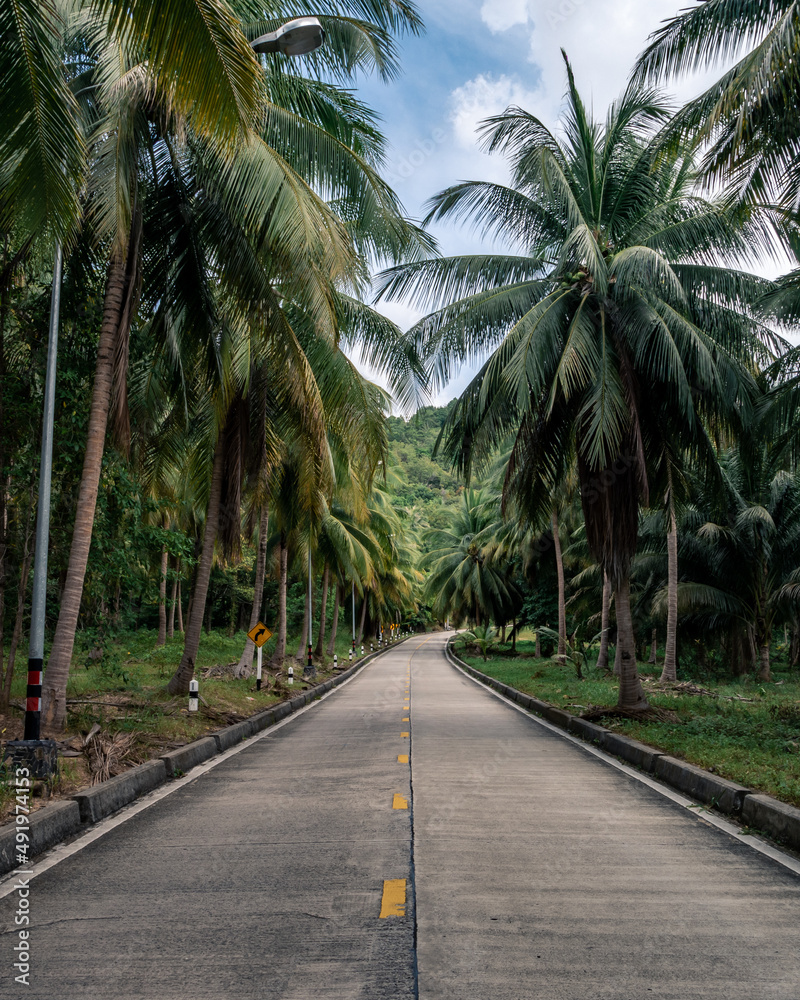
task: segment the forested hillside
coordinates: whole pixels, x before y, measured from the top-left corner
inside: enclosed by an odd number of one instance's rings
[[[442,527],[447,524],[463,490],[463,484],[451,470],[447,462],[438,457],[433,457],[434,448],[441,428],[454,403],[444,407],[424,407],[408,420],[391,416],[387,418],[388,437],[391,456],[387,478],[387,487],[395,507],[402,512],[408,524],[418,531],[431,527]]]

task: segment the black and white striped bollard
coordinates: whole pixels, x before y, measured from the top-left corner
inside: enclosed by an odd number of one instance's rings
[[[189,687],[189,701],[188,712],[196,712],[199,708],[199,684],[197,680],[193,678],[190,682]]]
[[[293,685],[294,677],[294,670],[292,665],[288,669],[288,685]]]

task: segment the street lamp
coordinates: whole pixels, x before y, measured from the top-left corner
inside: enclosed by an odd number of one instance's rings
[[[46,373],[38,504],[27,689],[23,741],[8,741],[6,750],[15,762],[29,764],[33,777],[48,777],[54,770],[58,759],[55,740],[40,740],[40,729],[47,570],[49,535],[55,388],[57,360],[57,345],[60,317],[60,296],[63,258],[61,242],[57,240],[54,261]],[[325,33],[318,19],[314,17],[301,17],[288,22],[275,31],[257,38],[251,45],[254,51],[267,53],[278,52],[288,56],[304,55],[323,45]],[[309,643],[309,670],[311,666],[311,643]]]
[[[250,46],[258,53],[272,53],[279,52],[288,56],[304,55],[318,48],[323,44],[325,33],[317,17],[301,17],[288,22],[275,31],[263,35],[253,41]]]

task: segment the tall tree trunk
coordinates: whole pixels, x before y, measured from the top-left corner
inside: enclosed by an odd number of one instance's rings
[[[364,633],[368,600],[366,591],[365,590],[361,611],[357,642],[357,646],[362,645]]]
[[[174,637],[174,631],[176,610],[178,582],[177,571],[177,564],[176,564],[174,577],[172,583],[167,631],[167,637],[170,639]]]
[[[597,667],[605,672],[608,672],[609,630],[611,591],[611,585],[608,576],[604,572],[603,579],[601,619],[601,633],[600,648],[597,663]]]
[[[615,593],[615,601],[620,659],[619,690],[618,705],[620,709],[631,711],[642,711],[649,707],[637,670],[635,654],[635,640],[630,605],[630,580],[626,578],[617,587]]]
[[[676,658],[677,636],[678,600],[678,540],[677,527],[673,504],[670,496],[670,528],[667,535],[668,573],[668,596],[665,657],[661,678],[662,682],[677,682]]]
[[[797,666],[800,659],[800,629],[797,625],[793,625],[791,633],[790,660],[790,666],[793,667]]]
[[[9,705],[14,671],[16,653],[22,634],[28,580],[33,557],[33,547],[31,543],[33,535],[33,508],[34,500],[32,487],[28,508],[24,538],[22,559],[20,569],[16,616],[9,649],[8,660],[0,702],[0,707],[7,711]]]
[[[326,563],[324,569],[322,583],[320,617],[317,640],[315,648],[314,654],[318,659],[322,657],[324,648],[324,640],[326,632],[326,626],[327,604],[330,581],[330,565]]]
[[[283,665],[286,656],[287,630],[287,591],[288,569],[288,543],[285,532],[281,529],[279,544],[279,575],[278,598],[278,623],[276,645],[272,660],[273,664],[279,668]]]
[[[159,605],[158,609],[159,623],[157,646],[163,646],[166,644],[167,632],[167,619],[166,596],[169,553],[165,544],[162,549],[160,568],[159,585]]]
[[[7,549],[7,507],[5,465],[6,436],[5,431],[5,388],[6,366],[4,338],[7,310],[8,282],[0,290],[0,676],[2,676],[4,659],[4,633]],[[8,263],[8,235],[6,234],[4,241],[2,264],[4,271]]]
[[[261,507],[259,527],[259,541],[255,571],[254,594],[248,629],[250,632],[259,621],[264,590],[269,523],[269,505],[265,503]],[[251,639],[247,638],[244,650],[235,670],[235,676],[240,677],[249,676],[252,670],[253,658],[255,651],[255,647]]]
[[[124,253],[115,250],[111,259],[107,280],[91,403],[85,456],[75,512],[75,519],[67,572],[54,639],[43,680],[43,725],[54,730],[63,729],[66,717],[66,690],[81,602],[86,569],[91,542],[110,405],[115,352],[126,289],[126,262]]]
[[[535,652],[534,654],[536,659],[542,659],[542,653],[540,633],[538,630],[535,634]]]
[[[758,664],[757,680],[768,682],[772,681],[770,660],[771,630],[763,619],[759,619],[757,626]]]
[[[565,596],[565,582],[563,561],[560,540],[557,514],[554,508],[551,519],[556,562],[558,585],[558,657],[561,662],[565,662],[566,654],[566,619]]]
[[[619,628],[618,630],[617,641],[615,647],[615,655],[613,671],[614,676],[620,677],[621,668],[621,648],[619,636]]]
[[[657,664],[657,628],[652,628],[650,656],[648,662],[651,664]]]
[[[180,577],[178,577],[177,594],[177,606],[176,606],[178,622],[178,631],[183,634],[184,628],[182,604],[181,581]],[[180,569],[180,561],[178,567],[178,573]]]
[[[335,594],[331,633],[330,639],[328,644],[327,655],[332,656],[335,651],[335,646],[338,630],[341,596],[341,588],[338,583],[335,588]]]
[[[512,652],[516,653],[517,633],[517,621],[515,615],[512,621]]]
[[[184,650],[178,667],[167,687],[170,694],[177,695],[186,695],[189,690],[189,684],[194,674],[213,563],[214,547],[218,530],[220,515],[220,504],[224,463],[224,434],[220,431],[215,448],[207,512],[202,545],[191,610],[185,637]]]
[[[759,660],[754,630],[753,626],[748,623],[746,627],[747,636],[750,655],[750,664],[752,670],[757,670],[759,667]]]
[[[309,626],[309,620],[311,612],[308,591],[306,589],[304,615],[302,631],[299,644],[295,658],[301,663],[306,663],[306,650],[308,638]]]

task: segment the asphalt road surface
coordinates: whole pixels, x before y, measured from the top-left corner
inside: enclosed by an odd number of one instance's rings
[[[694,1000],[800,1000],[800,876],[703,821],[701,817],[500,701],[448,664],[439,635],[410,640],[390,651],[337,691],[135,814],[32,880],[30,987],[13,982],[14,895],[2,900],[0,996],[36,1000],[411,1000]]]

